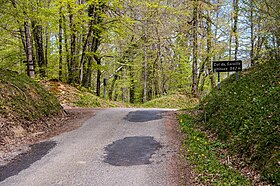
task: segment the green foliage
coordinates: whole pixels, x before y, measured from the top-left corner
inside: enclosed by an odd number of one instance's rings
[[[80,107],[95,108],[104,108],[113,107],[117,107],[118,105],[113,102],[112,102],[105,100],[102,99],[88,92],[83,92],[85,93],[80,94],[80,99],[78,101],[74,102],[75,105]]]
[[[43,87],[33,80],[23,74],[19,74],[13,71],[0,69],[0,114],[5,117],[9,117],[11,119],[16,119],[24,121],[31,121],[46,116],[56,115],[62,110],[59,103],[55,96],[46,91]]]
[[[83,86],[74,87],[70,85],[63,83],[59,81],[55,80],[56,81],[48,81],[42,82],[43,85],[57,97],[62,105],[69,107],[77,107],[98,108],[119,107],[125,107],[130,105],[125,105],[120,103],[106,100],[98,97],[99,96],[94,95],[94,93],[91,89],[82,87]]]
[[[178,94],[174,94],[172,95],[165,96],[158,98],[157,98],[143,104],[144,107],[157,108],[190,108],[194,107],[198,104],[198,100],[189,96]]]
[[[218,149],[223,148],[222,144],[218,141],[212,141],[207,139],[206,135],[197,128],[196,127],[194,119],[189,115],[180,115],[180,125],[183,132],[187,134],[185,139],[183,143],[183,146],[185,150],[185,156],[191,163],[195,168],[198,174],[198,178],[200,183],[204,185],[234,185],[238,186],[245,185],[243,186],[251,185],[250,181],[249,181],[236,170],[233,168],[221,163],[219,160],[219,155],[216,153]]]
[[[255,169],[261,172],[263,178],[274,184],[280,184],[280,175],[279,168],[280,152],[279,148],[280,140],[280,128],[279,124],[280,118],[280,111],[279,107],[280,99],[280,65],[279,61],[270,61],[248,71],[242,72],[240,79],[236,81],[234,75],[222,83],[220,91],[216,89],[211,92],[202,102],[200,106],[204,111],[203,120],[206,113],[206,123],[203,124],[206,128],[216,132],[219,138],[224,141],[229,145],[231,152],[246,158],[247,162],[253,165]]]

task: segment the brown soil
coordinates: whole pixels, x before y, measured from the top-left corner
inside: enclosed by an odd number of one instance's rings
[[[18,123],[11,123],[10,127],[11,126],[15,127],[12,130],[7,127],[7,130],[3,129],[2,132],[5,136],[0,144],[0,166],[6,164],[16,156],[29,150],[29,146],[36,143],[49,139],[53,137],[62,133],[71,131],[79,127],[87,120],[91,117],[95,115],[95,109],[88,109],[76,108],[74,109],[67,109],[65,113],[55,117],[51,118],[45,118],[29,123],[29,128],[25,128]],[[0,123],[5,121],[0,117]],[[7,132],[4,131],[10,131],[9,133]]]

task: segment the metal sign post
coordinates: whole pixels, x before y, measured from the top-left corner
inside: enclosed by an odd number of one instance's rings
[[[220,72],[218,72],[218,89],[220,89]]]
[[[105,100],[106,98],[106,93],[107,79],[105,77],[103,80],[104,90],[103,94],[104,98]]]
[[[240,71],[242,71],[242,61],[240,60],[236,60],[238,61],[213,61],[212,65],[213,71],[214,72],[218,72],[218,89],[220,89],[220,72],[231,72],[235,71],[236,73],[236,79],[238,79],[239,78],[238,73]]]

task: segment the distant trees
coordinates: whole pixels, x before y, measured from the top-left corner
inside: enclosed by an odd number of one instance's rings
[[[200,96],[215,86],[215,75],[212,71],[211,64],[212,60],[227,59],[240,59],[247,60],[252,65],[259,63],[264,59],[275,58],[279,59],[280,52],[279,27],[279,2],[275,0],[207,0],[203,1],[159,0],[144,1],[136,0],[113,1],[103,0],[8,0],[1,1],[0,14],[0,67],[9,68],[22,72],[26,70],[29,76],[49,79],[56,78],[62,81],[86,87],[94,91],[98,96],[102,96],[102,87],[108,94],[107,98],[127,102],[145,102],[154,98],[176,91],[191,93],[195,96]]]

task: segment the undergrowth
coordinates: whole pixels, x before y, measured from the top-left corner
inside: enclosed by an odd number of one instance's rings
[[[184,108],[190,108],[198,104],[198,99],[192,97],[187,95],[177,94],[171,94],[173,95],[169,95],[158,98],[147,102],[142,105],[143,107],[154,108],[179,108],[177,109]]]
[[[54,93],[59,100],[60,102],[63,106],[77,107],[96,108],[101,108],[120,107],[128,107],[131,105],[122,103],[107,100],[99,97],[95,95],[92,91],[86,88],[79,86],[75,87],[57,80],[49,80],[51,81],[47,81],[41,82],[48,90]]]
[[[54,115],[58,114],[62,110],[59,103],[55,96],[51,94],[47,91],[38,83],[27,76],[23,74],[19,74],[13,71],[0,69],[0,114],[1,116],[11,120],[12,119],[31,121],[42,117]]]
[[[219,155],[217,152],[219,148],[223,148],[223,144],[217,140],[211,141],[213,140],[208,140],[207,136],[197,128],[196,129],[195,123],[191,115],[184,114],[179,117],[181,129],[186,135],[186,137],[183,143],[183,148],[184,146],[186,152],[185,156],[190,162],[194,167],[198,175],[197,181],[201,184],[206,185],[229,185],[244,186],[251,185],[251,182],[241,175],[238,171],[233,168],[221,163],[219,160]]]
[[[247,71],[243,72],[237,81],[234,75],[221,83],[221,90],[214,89],[201,103],[199,108],[205,112],[201,115],[201,119],[207,122],[201,122],[203,127],[208,130],[215,132],[220,140],[227,144],[230,153],[243,158],[245,164],[249,165],[261,173],[263,179],[274,185],[280,185],[280,128],[279,124],[280,120],[280,111],[279,107],[280,99],[280,61],[272,61]]]

